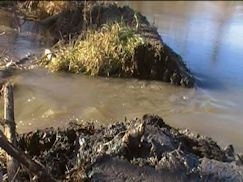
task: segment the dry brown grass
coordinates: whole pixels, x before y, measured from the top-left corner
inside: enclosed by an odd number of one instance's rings
[[[41,59],[40,64],[47,67],[51,71],[65,71],[74,73],[78,73],[82,72],[91,75],[97,75],[108,76],[115,75],[132,76],[134,69],[134,64],[132,58],[135,48],[139,45],[143,44],[144,42],[143,38],[132,28],[122,23],[116,23],[109,25],[105,25],[99,30],[88,30],[84,36],[79,36],[77,40],[73,40],[66,44],[60,42],[56,45],[54,50],[55,54],[50,60],[45,56]]]

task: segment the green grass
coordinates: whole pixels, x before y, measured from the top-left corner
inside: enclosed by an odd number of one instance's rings
[[[51,72],[60,71],[64,71],[74,73],[85,73],[90,75],[113,76],[130,76],[133,74],[135,67],[132,57],[134,53],[135,48],[140,45],[145,43],[143,39],[139,34],[137,34],[135,29],[126,25],[122,22],[108,25],[104,25],[100,30],[88,30],[84,36],[80,36],[75,40],[71,40],[67,45],[62,42],[58,43],[53,50],[56,54],[51,59],[47,59],[47,56],[43,56],[40,61],[40,65],[47,67]]]

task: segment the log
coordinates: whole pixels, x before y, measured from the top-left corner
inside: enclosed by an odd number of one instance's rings
[[[18,149],[11,143],[10,143],[4,135],[2,131],[0,129],[0,147],[4,150],[10,155],[14,158],[20,163],[24,165],[29,171],[38,176],[40,181],[47,182],[55,182],[58,181],[51,176],[43,165],[37,162],[32,160],[31,157],[28,156],[23,152]]]
[[[14,147],[15,146],[17,141],[16,138],[16,130],[14,118],[14,105],[13,90],[12,86],[8,81],[4,86],[4,133],[8,141],[12,143]],[[17,181],[16,176],[16,175],[19,165],[17,161],[9,155],[6,155],[7,166],[8,180],[11,181]]]

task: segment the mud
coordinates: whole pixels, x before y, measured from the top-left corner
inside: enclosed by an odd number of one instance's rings
[[[167,125],[159,116],[149,115],[144,115],[142,119],[135,119],[131,121],[122,122],[104,127],[96,127],[92,124],[80,125],[71,122],[68,127],[63,129],[58,129],[48,128],[43,130],[39,130],[18,136],[18,146],[34,158],[44,164],[50,171],[54,177],[62,181],[79,181],[83,180],[92,181],[190,181],[243,181],[243,171],[242,154],[236,154],[231,145],[223,149],[214,141],[210,138],[198,135],[186,130],[175,129]],[[23,167],[18,174],[22,180],[29,180],[29,174]]]

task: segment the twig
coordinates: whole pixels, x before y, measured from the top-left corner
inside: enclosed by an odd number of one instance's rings
[[[20,168],[19,166],[12,180],[10,181],[13,182],[14,182],[20,169]]]
[[[243,164],[243,160],[239,154],[237,154],[238,157],[242,164]]]

